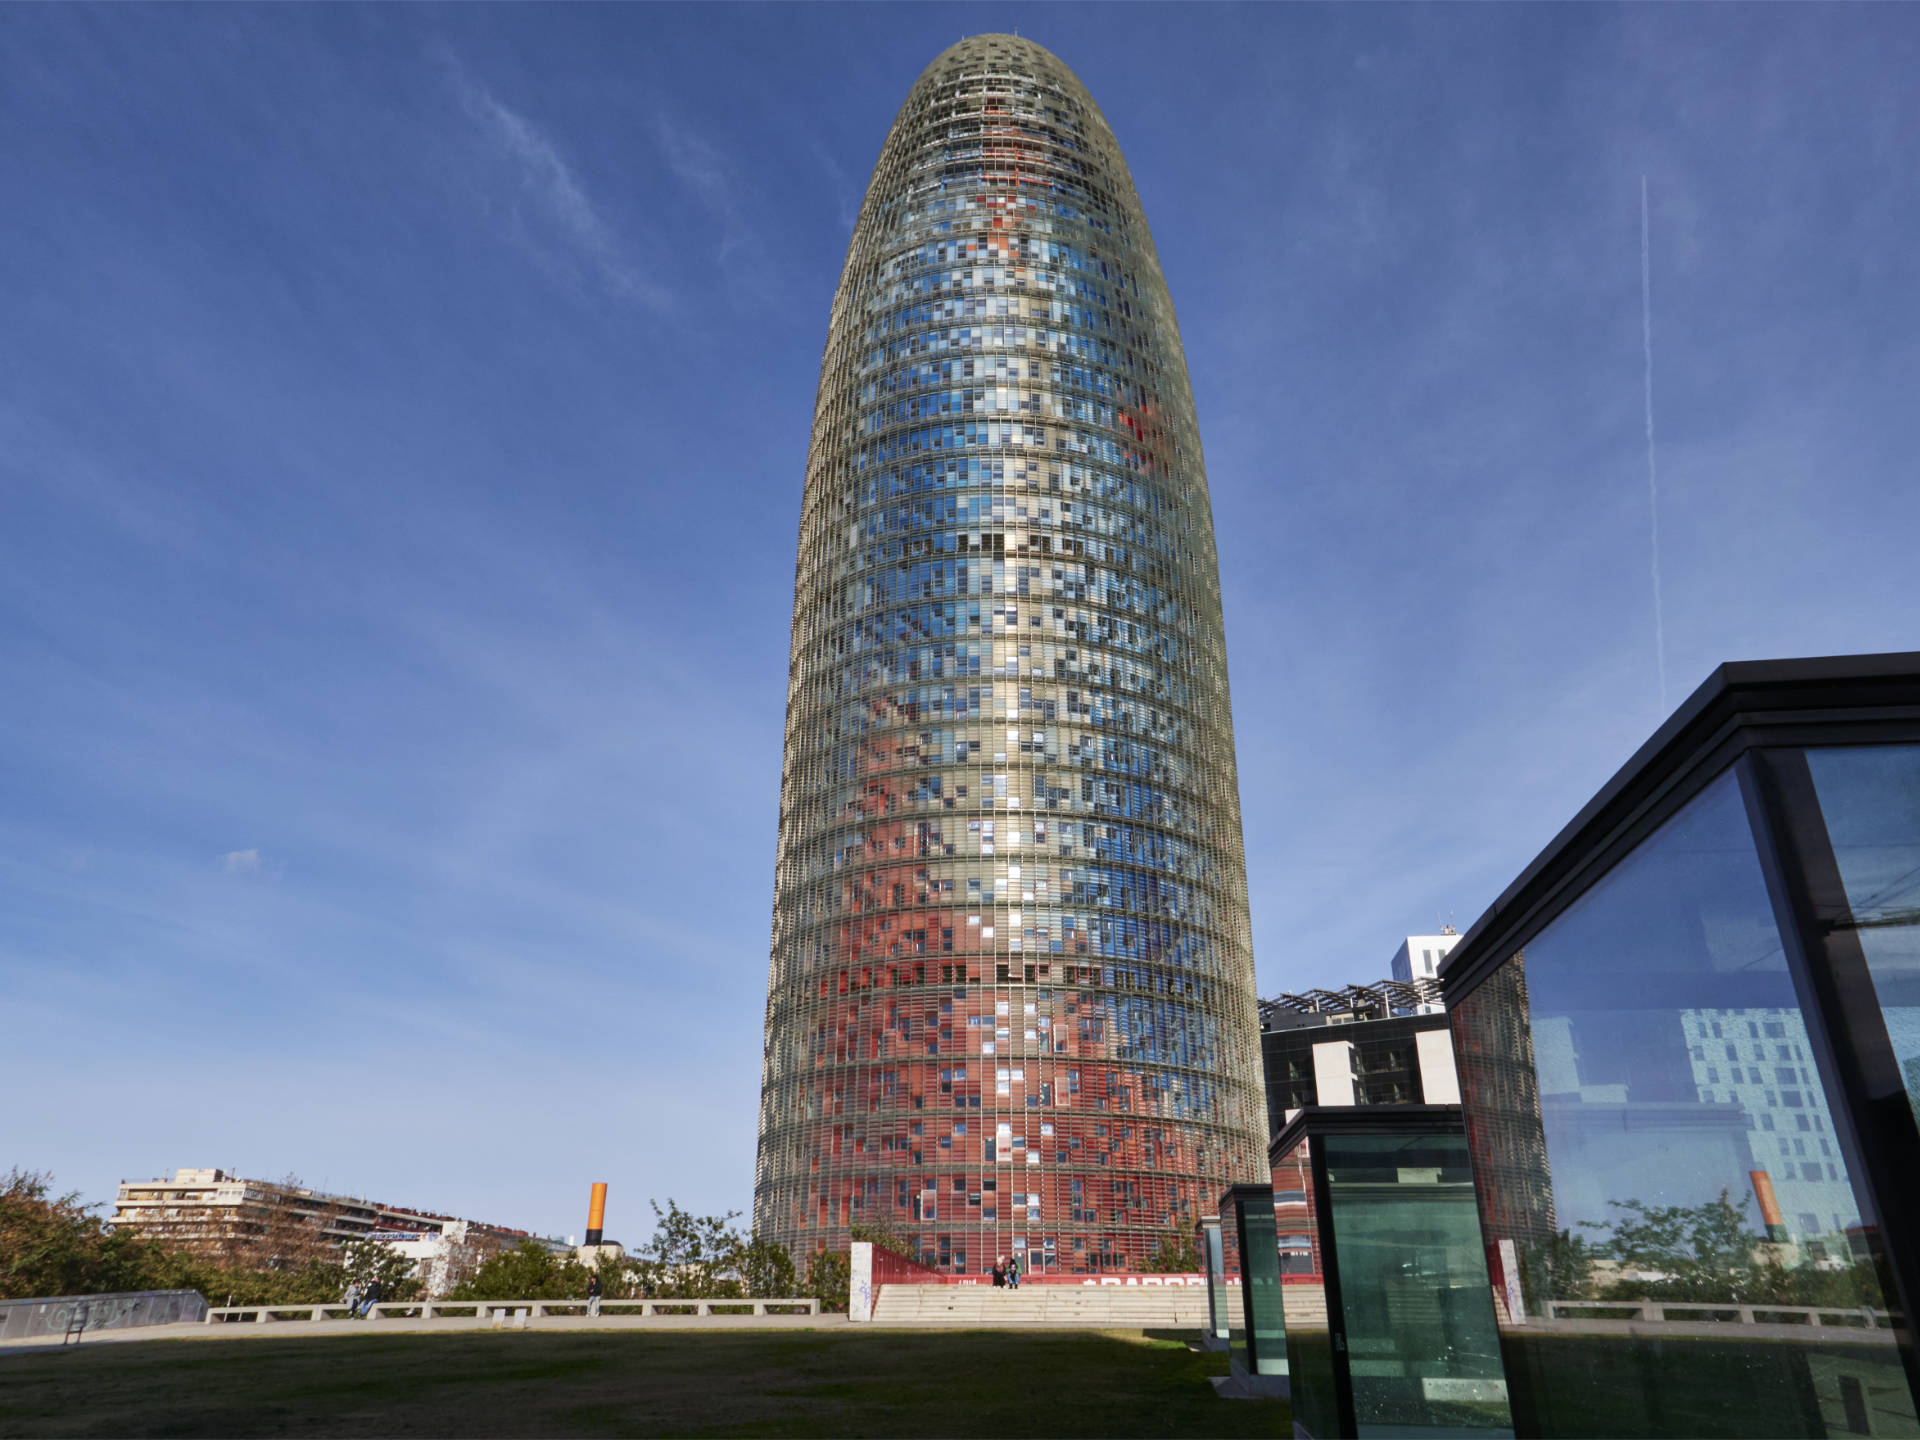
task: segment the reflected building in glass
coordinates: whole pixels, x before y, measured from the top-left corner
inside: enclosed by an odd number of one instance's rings
[[[1013,1255],[1032,1273],[1138,1269],[1172,1231],[1184,1238],[1224,1184],[1263,1178],[1265,1110],[1216,549],[1200,440],[1174,311],[1129,172],[1102,113],[1067,67],[1031,41],[989,34],[941,54],[910,90],[877,161],[832,307],[801,507],[755,1199],[755,1226],[800,1253],[844,1245],[856,1225],[891,1231],[928,1263],[974,1275]]]
[[[1538,1435],[1920,1435],[1910,1305],[1920,1291],[1920,1140],[1911,1082],[1920,1034],[1920,655],[1736,664],[1718,670],[1464,938],[1442,971],[1516,1427]]]

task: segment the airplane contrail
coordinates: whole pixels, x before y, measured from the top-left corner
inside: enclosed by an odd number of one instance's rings
[[[1669,712],[1665,659],[1664,630],[1658,519],[1658,498],[1653,401],[1653,361],[1651,340],[1650,253],[1647,191],[1647,179],[1644,174],[1641,178],[1641,260],[1645,424],[1651,529],[1651,571],[1654,605],[1656,652],[1661,715]]]

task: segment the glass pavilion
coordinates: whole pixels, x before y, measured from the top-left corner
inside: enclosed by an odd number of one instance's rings
[[[1390,1104],[1299,1109],[1271,1145],[1273,1196],[1296,1437],[1511,1436],[1513,1432],[1460,1107]]]
[[[1725,665],[1686,703],[1514,884],[1453,952],[1442,970],[1501,1339],[1518,1433],[1545,1435],[1916,1435],[1913,1311],[1920,1266],[1920,654]]]

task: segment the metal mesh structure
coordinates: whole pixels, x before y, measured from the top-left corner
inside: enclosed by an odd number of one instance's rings
[[[1297,993],[1287,992],[1259,1002],[1259,1010],[1263,1026],[1273,1019],[1287,1015],[1352,1014],[1367,1018],[1388,1018],[1419,1013],[1422,1007],[1444,1007],[1439,981],[1417,977],[1410,982],[1383,980],[1364,985],[1349,985],[1337,991],[1317,989]]]
[[[1263,1179],[1265,1109],[1216,549],[1199,436],[1175,315],[1132,181],[1102,113],[1067,67],[1031,41],[989,34],[951,47],[915,83],[886,140],[855,228],[823,358],[800,524],[755,1200],[756,1228],[799,1252],[846,1245],[852,1226],[888,1231],[926,1263],[974,1274],[1013,1254],[1033,1274],[1141,1269],[1172,1230],[1184,1238],[1225,1183]]]

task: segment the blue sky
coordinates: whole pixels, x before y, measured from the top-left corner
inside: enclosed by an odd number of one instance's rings
[[[1451,912],[1463,929],[1660,721],[1642,396],[1639,185],[1648,181],[1668,702],[1729,658],[1920,648],[1914,566],[1920,363],[1919,13],[1907,7],[980,7],[9,7],[0,28],[0,1006],[7,1036],[0,1155],[106,1200],[118,1178],[211,1164],[563,1233],[582,1229],[588,1181],[610,1180],[609,1234],[638,1239],[649,1195],[712,1210],[749,1204],[793,555],[805,445],[828,307],[861,191],[894,110],[924,63],[963,33],[1018,28],[1073,65],[1103,106],[1131,163],[1181,315],[1219,527],[1259,976],[1264,993],[1378,977],[1400,937]]]

